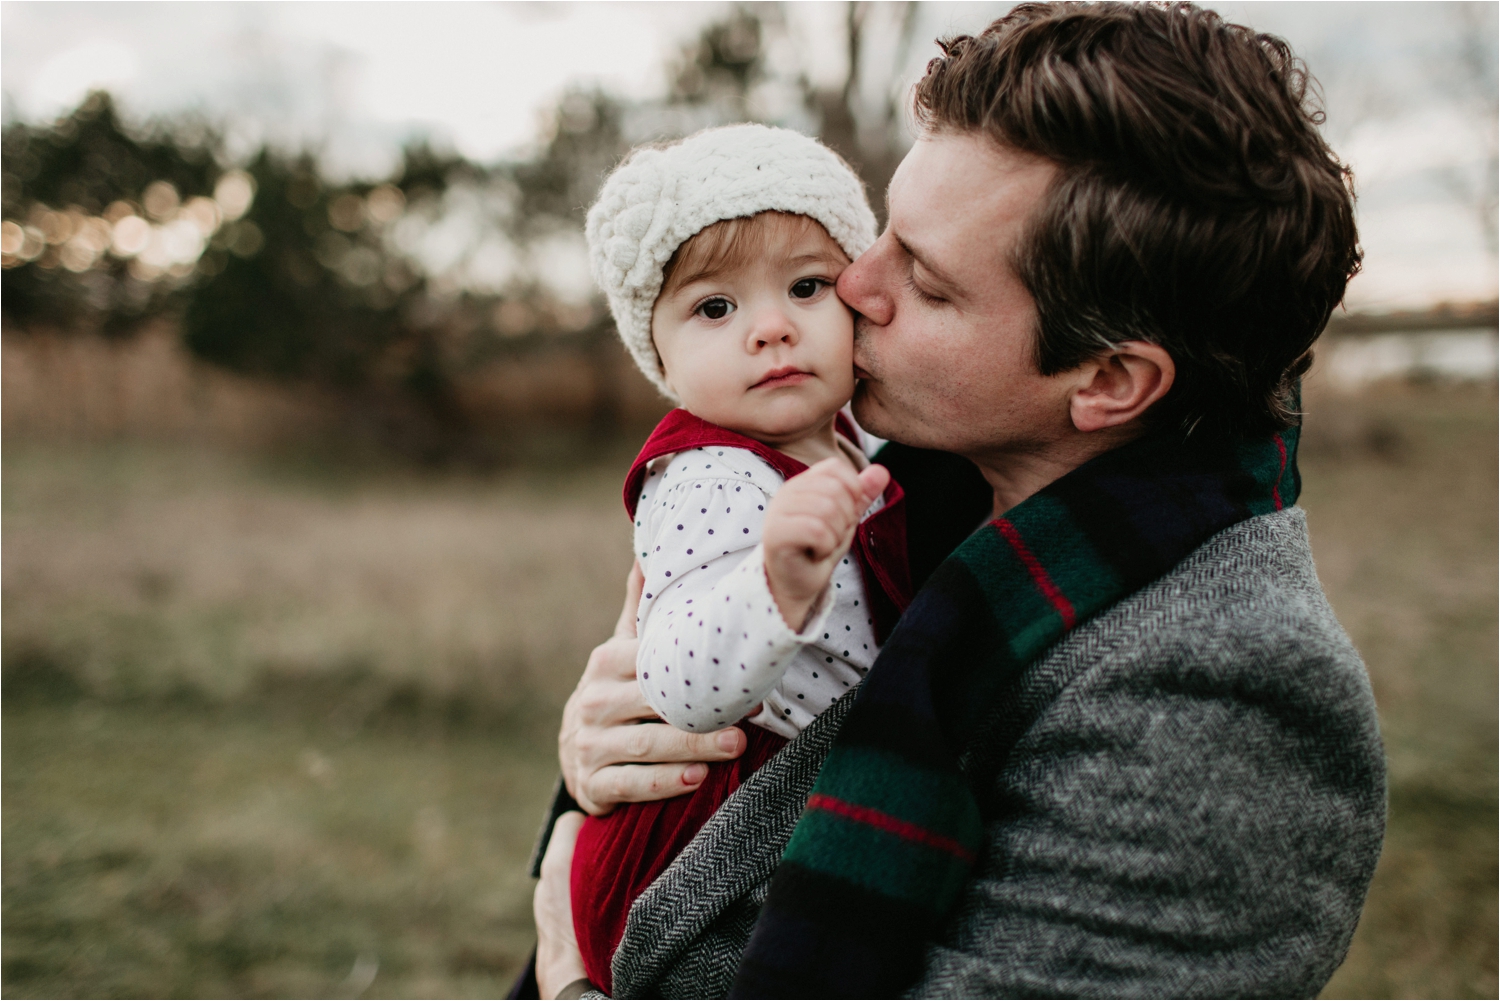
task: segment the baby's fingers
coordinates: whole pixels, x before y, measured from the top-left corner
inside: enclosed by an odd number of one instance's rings
[[[784,516],[798,516],[820,519],[834,534],[841,535],[857,527],[860,511],[858,503],[841,484],[826,481],[811,485],[788,498],[781,510]]]
[[[858,474],[858,482],[863,491],[863,504],[867,506],[884,493],[891,480],[890,472],[883,466],[879,465],[871,465]]]
[[[828,465],[826,482],[837,485],[848,497],[855,510],[857,517],[884,492],[891,479],[889,471],[884,466],[872,465],[857,473],[847,463],[836,460],[824,460]]]
[[[852,496],[858,496],[861,491],[858,475],[846,460],[838,457],[831,457],[815,464],[801,475],[806,478],[832,484],[836,483]]]
[[[865,497],[865,488],[859,474],[845,462],[835,457],[817,464],[795,479],[803,481],[804,489],[833,499],[857,519],[869,502]]]
[[[807,512],[794,512],[787,515],[779,531],[775,533],[767,532],[765,543],[769,551],[784,547],[804,552],[815,562],[828,558],[846,544],[845,532],[828,518]]]

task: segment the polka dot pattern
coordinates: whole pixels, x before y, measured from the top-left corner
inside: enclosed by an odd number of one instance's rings
[[[800,636],[787,626],[769,593],[760,544],[766,505],[783,481],[775,470],[748,450],[712,446],[660,458],[649,465],[637,511],[635,546],[647,581],[637,624],[641,641],[637,672],[645,698],[669,723],[689,732],[708,732],[734,724],[759,702],[764,708],[751,722],[791,738],[860,680],[878,654],[873,628],[860,605],[864,586],[857,560],[841,560],[831,586]],[[707,505],[708,490],[723,503]]]

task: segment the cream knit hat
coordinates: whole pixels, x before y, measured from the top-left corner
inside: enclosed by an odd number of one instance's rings
[[[804,215],[820,223],[853,260],[875,241],[875,221],[859,178],[834,152],[815,140],[794,131],[751,124],[708,129],[667,147],[639,147],[609,175],[587,217],[586,231],[593,277],[606,295],[620,336],[644,374],[668,397],[673,397],[662,376],[651,335],[652,310],[663,284],[662,268],[681,244],[714,222],[772,211]]]

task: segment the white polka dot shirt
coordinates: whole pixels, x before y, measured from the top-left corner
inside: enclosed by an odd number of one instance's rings
[[[844,556],[802,633],[795,633],[784,621],[767,586],[760,540],[766,505],[784,480],[772,467],[750,451],[726,446],[707,446],[656,459],[649,464],[636,513],[634,537],[645,580],[638,620],[639,648],[636,677],[647,700],[668,723],[691,732],[710,732],[738,722],[759,702],[764,708],[749,721],[788,738],[796,736],[812,719],[859,682],[879,652],[859,564],[851,553]],[[885,502],[878,498],[864,517],[879,511]]]

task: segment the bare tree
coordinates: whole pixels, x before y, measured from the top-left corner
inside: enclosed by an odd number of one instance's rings
[[[1451,44],[1433,60],[1434,77],[1472,123],[1479,140],[1477,163],[1448,166],[1440,175],[1445,187],[1472,211],[1492,257],[1500,256],[1500,248],[1497,244],[1497,189],[1500,185],[1500,136],[1496,136],[1500,115],[1500,83],[1497,79],[1497,7],[1490,3],[1458,3],[1445,5],[1446,13],[1454,28]]]
[[[918,4],[910,1],[893,4],[875,4],[855,1],[847,4],[845,20],[845,42],[848,70],[841,88],[816,89],[804,84],[806,103],[820,117],[820,138],[853,165],[869,187],[877,215],[883,217],[883,192],[907,148],[903,117],[905,102],[899,75],[909,56],[917,22]],[[895,30],[895,43],[885,52],[873,52],[872,19],[877,16],[889,17]],[[872,88],[879,91],[879,101],[869,102],[865,97]]]

